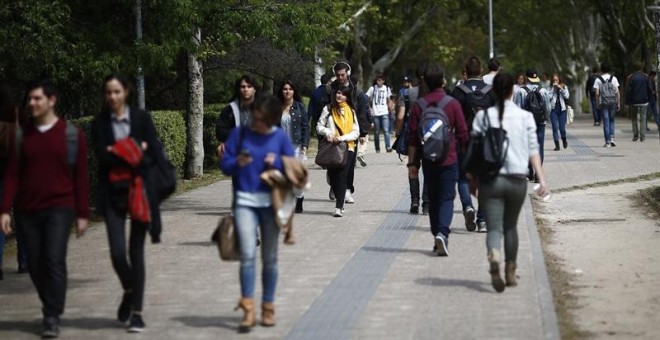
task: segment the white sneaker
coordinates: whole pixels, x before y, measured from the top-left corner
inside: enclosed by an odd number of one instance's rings
[[[343,215],[344,209],[336,208],[334,213],[333,216],[334,217],[343,217]]]
[[[355,200],[350,191],[351,190],[347,190],[346,193],[345,199],[345,203],[350,204],[354,204],[355,202]]]

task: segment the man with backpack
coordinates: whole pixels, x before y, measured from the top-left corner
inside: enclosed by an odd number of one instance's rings
[[[594,121],[594,126],[600,126],[601,119],[596,101],[595,91],[594,86],[595,81],[600,75],[599,68],[598,64],[592,67],[592,68],[586,84],[586,95],[590,102],[591,109]]]
[[[541,86],[541,81],[537,69],[528,69],[526,72],[526,85],[521,87],[514,99],[515,104],[533,114],[537,128],[536,133],[540,151],[541,163],[543,163],[544,157],[543,147],[544,145],[546,121],[549,115],[550,109],[550,96],[546,89]],[[530,164],[529,171],[529,179],[538,183],[538,179]]]
[[[376,77],[376,84],[369,88],[366,95],[370,99],[375,125],[374,139],[376,152],[380,154],[380,133],[382,132],[384,136],[386,150],[388,153],[392,151],[390,142],[389,125],[389,119],[388,100],[392,94],[390,88],[384,84],[385,82],[385,76],[381,74]]]
[[[26,102],[32,117],[32,123],[27,124],[25,129],[16,130],[15,147],[10,150],[10,161],[5,177],[5,189],[0,207],[0,225],[5,235],[11,231],[10,210],[13,204],[17,221],[25,238],[28,262],[28,271],[42,303],[43,321],[43,338],[56,338],[59,334],[60,317],[64,311],[67,279],[66,254],[71,228],[75,220],[78,238],[84,234],[88,226],[89,210],[89,197],[87,151],[84,134],[80,130],[57,116],[54,110],[58,99],[56,88],[49,81],[38,81],[28,87]]]
[[[461,84],[455,87],[452,95],[461,105],[464,116],[467,124],[468,132],[471,132],[473,120],[478,111],[487,109],[495,104],[494,92],[492,90],[492,86],[486,84],[481,77],[481,61],[477,56],[471,56],[466,63],[464,71],[467,79]],[[483,215],[481,211],[475,212],[468,181],[464,172],[459,169],[458,188],[459,195],[462,205],[466,228],[469,231],[486,232],[486,223]],[[467,145],[463,145],[458,147],[459,165],[464,156],[460,149],[467,147]],[[476,215],[476,224],[475,221],[475,213]]]
[[[457,151],[457,145],[467,145],[469,137],[465,119],[459,102],[445,93],[443,89],[444,81],[444,71],[438,64],[428,64],[424,73],[424,80],[429,89],[429,93],[416,101],[412,108],[408,128],[408,146],[409,162],[407,166],[411,173],[418,171],[420,160],[423,166],[425,181],[428,185],[429,203],[429,218],[435,245],[434,249],[438,256],[448,256],[448,239],[453,216],[454,202],[459,169]]]
[[[639,62],[635,62],[635,69],[636,71],[629,76],[626,83],[626,95],[627,103],[630,108],[630,114],[633,132],[633,142],[637,141],[644,142],[647,129],[647,116],[649,108],[649,104],[653,95],[652,91],[652,87],[648,76],[642,71],[643,67],[642,63],[638,61]]]
[[[605,142],[604,147],[616,147],[616,144],[614,140],[615,134],[615,113],[620,110],[620,100],[619,83],[617,78],[610,74],[611,70],[609,63],[605,62],[601,64],[602,74],[595,80],[593,88],[596,90],[596,101],[602,120],[603,129]]]

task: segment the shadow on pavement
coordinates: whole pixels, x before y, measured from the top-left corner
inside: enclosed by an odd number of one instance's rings
[[[62,328],[72,328],[84,330],[116,329],[120,330],[127,327],[115,319],[103,318],[87,317],[89,318],[80,318],[72,319],[62,318]]]
[[[228,215],[231,211],[232,210],[224,209],[219,209],[213,212],[198,212],[194,213],[197,215],[204,216],[216,216],[220,217],[221,216]]]
[[[432,252],[430,248],[428,250],[420,249],[413,249],[395,248],[375,247],[369,246],[365,246],[359,249],[362,250],[371,252],[394,253],[416,253],[424,255],[431,257],[437,257],[437,255]]]
[[[232,330],[236,330],[241,320],[241,317],[228,317],[206,316],[184,316],[172,318],[171,320],[180,322],[188,327],[199,328],[224,328]]]
[[[194,241],[190,242],[182,242],[178,243],[178,245],[185,246],[206,246],[204,247],[212,246],[216,246],[216,243],[214,243],[210,241]]]
[[[426,278],[420,278],[415,280],[416,284],[431,286],[444,287],[462,287],[481,292],[490,293],[494,293],[493,289],[487,288],[491,285],[487,282],[468,280],[454,279],[450,279],[431,277]]]
[[[0,321],[0,329],[7,331],[16,331],[29,334],[41,336],[41,319],[36,319],[33,321]]]

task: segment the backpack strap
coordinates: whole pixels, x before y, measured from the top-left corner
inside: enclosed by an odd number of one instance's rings
[[[232,101],[230,104],[235,121],[235,126],[238,127],[242,125],[240,114],[240,109],[237,101]]]
[[[443,109],[450,103],[453,98],[449,95],[445,95],[436,106],[441,110],[445,110]]]
[[[528,95],[531,91],[532,92],[526,85],[522,87],[521,88],[527,92]]]
[[[487,85],[480,89],[481,92],[485,94],[491,91],[492,90],[492,86],[491,85]]]
[[[468,93],[474,92],[464,84],[461,84],[456,87],[456,88],[461,90],[466,94],[470,94]]]

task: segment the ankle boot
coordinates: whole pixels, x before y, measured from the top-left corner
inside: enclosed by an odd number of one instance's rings
[[[297,198],[295,210],[295,213],[302,213],[303,211],[303,204],[304,198]]]
[[[554,141],[555,147],[554,151],[558,151],[560,150],[559,141],[557,140]]]
[[[502,293],[505,289],[505,284],[500,275],[500,267],[499,252],[495,249],[491,249],[488,253],[488,259],[490,266],[489,272],[491,275],[491,282],[493,287],[496,291]]]
[[[241,309],[244,311],[244,315],[243,319],[240,324],[238,330],[239,333],[247,333],[251,331],[254,326],[256,326],[255,306],[254,299],[250,298],[241,298],[235,310]]]
[[[262,305],[262,320],[261,325],[265,327],[271,327],[275,326],[276,322],[275,321],[275,311],[274,304],[272,303],[268,303],[264,302]]]
[[[506,286],[511,286],[509,287],[517,286],[516,271],[517,266],[515,261],[506,261],[505,266],[505,272]]]
[[[411,198],[411,204],[410,213],[413,214],[418,214],[419,212],[420,189],[420,182],[418,178],[409,178],[409,182]]]
[[[568,145],[567,140],[567,138],[562,138],[563,146],[564,149],[566,149]]]

